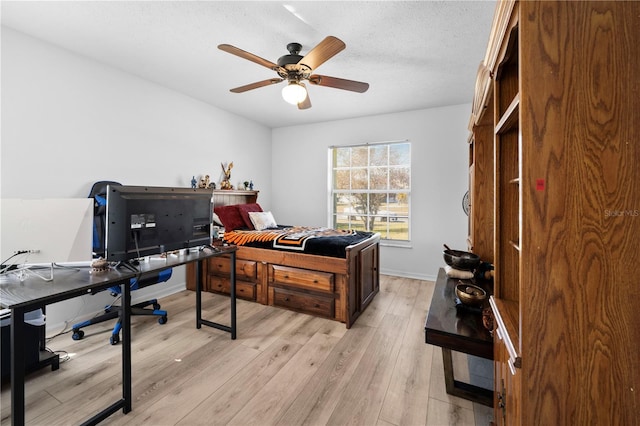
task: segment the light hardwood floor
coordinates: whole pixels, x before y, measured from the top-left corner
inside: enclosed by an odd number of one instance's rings
[[[133,380],[133,411],[126,415],[118,412],[102,423],[109,425],[377,425],[489,425],[492,409],[446,394],[440,348],[424,344],[424,324],[434,286],[432,282],[381,275],[381,292],[349,331],[343,324],[281,309],[238,300],[238,338],[233,342],[227,333],[206,327],[195,329],[194,292],[184,291],[160,300],[163,308],[169,310],[169,323],[160,326],[152,317],[135,317],[132,324]],[[48,343],[49,348],[67,352],[69,357],[56,372],[44,369],[29,376],[26,384],[27,424],[42,425],[77,424],[118,399],[121,394],[120,346],[108,345],[109,326],[102,324],[87,329],[84,340],[74,342],[69,334],[58,336]],[[203,293],[203,317],[224,323],[228,322],[228,298]],[[10,424],[10,388],[5,382],[2,387],[2,425]],[[465,355],[455,358],[457,379],[469,374]]]

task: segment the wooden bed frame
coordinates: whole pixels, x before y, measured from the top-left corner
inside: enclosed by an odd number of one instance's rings
[[[379,291],[379,234],[375,234],[366,240],[346,248],[346,258],[339,258],[241,246],[236,253],[236,290],[238,297],[267,305],[275,306],[343,322],[349,329]],[[204,291],[228,294],[230,289],[229,284],[230,260],[224,257],[216,257],[208,260],[203,267]],[[239,191],[217,190],[213,194],[214,207],[236,204],[256,203],[258,191]],[[187,288],[195,291],[195,270],[193,266],[187,268]]]

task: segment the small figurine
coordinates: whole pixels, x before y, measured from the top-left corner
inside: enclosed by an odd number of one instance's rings
[[[254,181],[250,180],[249,185],[249,189],[252,190],[253,190],[254,186],[253,182]]]
[[[244,181],[243,183],[245,191],[246,190],[248,190],[249,186],[249,181]]]
[[[191,188],[194,188],[195,189],[197,185],[197,180],[196,182],[195,176],[193,176],[191,182]]]
[[[221,163],[221,165],[222,169],[225,176],[220,185],[220,189],[225,190],[232,190],[233,186],[230,181],[231,175],[231,170],[233,167],[233,162],[231,162],[226,169],[223,163]]]
[[[209,175],[203,175],[205,176],[201,177],[199,184],[199,188],[205,188],[203,189],[209,188],[210,184],[210,179]]]

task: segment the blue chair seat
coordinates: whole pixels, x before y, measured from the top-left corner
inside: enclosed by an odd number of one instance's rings
[[[73,333],[72,336],[73,340],[79,340],[83,338],[85,333],[82,329],[91,325],[96,324],[115,319],[117,319],[110,337],[110,344],[114,345],[120,342],[121,316],[121,305],[112,304],[105,307],[105,313],[85,321],[73,325],[72,329]],[[168,320],[167,315],[167,311],[160,309],[157,299],[151,299],[143,302],[131,305],[131,315],[147,315],[158,316],[158,324],[165,324]],[[169,280],[172,274],[172,269],[170,268],[160,272],[156,275],[140,279],[134,278],[130,280],[130,287],[132,291]],[[115,286],[108,289],[112,295],[119,298],[121,294],[121,287]],[[149,305],[153,308],[148,309]]]

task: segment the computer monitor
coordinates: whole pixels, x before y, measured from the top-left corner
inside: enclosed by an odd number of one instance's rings
[[[90,262],[92,258],[93,212],[93,200],[86,198],[63,199],[0,199],[0,257],[3,268],[15,265],[29,265],[82,262]]]
[[[125,262],[146,256],[182,249],[211,244],[212,202],[212,193],[210,189],[116,185],[110,185],[107,190],[105,226],[105,244],[106,260],[112,262]]]

